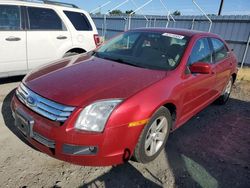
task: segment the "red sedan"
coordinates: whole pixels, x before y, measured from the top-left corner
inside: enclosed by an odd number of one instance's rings
[[[139,162],[146,163],[155,159],[164,147],[170,132],[178,128],[200,111],[215,101],[221,104],[227,103],[237,72],[237,64],[236,57],[225,42],[219,36],[209,33],[185,30],[169,29],[161,29],[138,29],[126,32],[114,38],[95,51],[62,60],[34,71],[27,75],[17,89],[11,105],[16,126],[31,144],[41,151],[55,158],[77,164],[98,166],[118,164],[128,161],[132,156]]]

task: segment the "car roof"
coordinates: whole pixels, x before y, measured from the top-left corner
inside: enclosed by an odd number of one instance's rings
[[[52,0],[51,2],[53,3],[45,3],[42,1],[36,1],[20,0],[1,0],[0,3],[1,4],[6,4],[17,5],[30,6],[34,6],[48,8],[62,8],[64,9],[79,10],[77,11],[82,10],[77,7],[74,7],[73,3],[70,7],[70,3],[68,6],[65,4],[61,4],[61,6],[59,1],[58,3],[60,4],[54,4]]]
[[[197,36],[201,36],[216,37],[220,37],[217,35],[212,33],[201,31],[185,29],[168,28],[140,28],[136,29],[132,29],[131,31],[135,31],[152,32],[159,32],[164,33],[164,32],[168,33],[167,32],[175,34],[182,35],[190,37]]]

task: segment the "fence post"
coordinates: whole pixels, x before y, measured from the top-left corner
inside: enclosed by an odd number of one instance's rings
[[[191,30],[193,30],[194,29],[195,19],[194,17],[192,21]]]
[[[129,14],[128,21],[128,30],[132,29],[131,28],[131,20],[132,14]]]
[[[154,29],[156,26],[156,16],[154,19]]]
[[[212,27],[212,21],[209,17],[204,11],[196,2],[195,0],[192,0],[193,4],[201,11],[208,20],[210,23],[208,32],[210,32]]]
[[[128,19],[124,17],[124,31],[126,31],[128,27],[127,23],[128,21]]]
[[[245,61],[247,54],[250,43],[250,31],[249,33],[248,40],[246,46],[244,54],[241,65],[241,69],[242,69],[245,62]]]
[[[165,27],[168,28],[168,27],[170,20],[170,12],[168,10],[167,18],[167,22]]]
[[[107,16],[108,15],[104,14],[104,18],[103,29],[103,39],[105,42],[106,37],[107,27]]]

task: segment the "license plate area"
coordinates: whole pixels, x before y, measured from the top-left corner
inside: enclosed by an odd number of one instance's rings
[[[34,120],[27,114],[21,109],[17,109],[15,113],[15,125],[23,134],[24,135],[27,137],[33,137],[33,130]]]

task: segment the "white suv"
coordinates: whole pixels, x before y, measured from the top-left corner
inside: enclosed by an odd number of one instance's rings
[[[95,49],[100,42],[96,26],[88,13],[78,8],[74,5],[46,0],[38,2],[22,1],[13,1],[1,0],[0,3],[0,77],[5,77],[25,74],[30,70],[42,65],[61,58],[63,57],[86,52]]]

